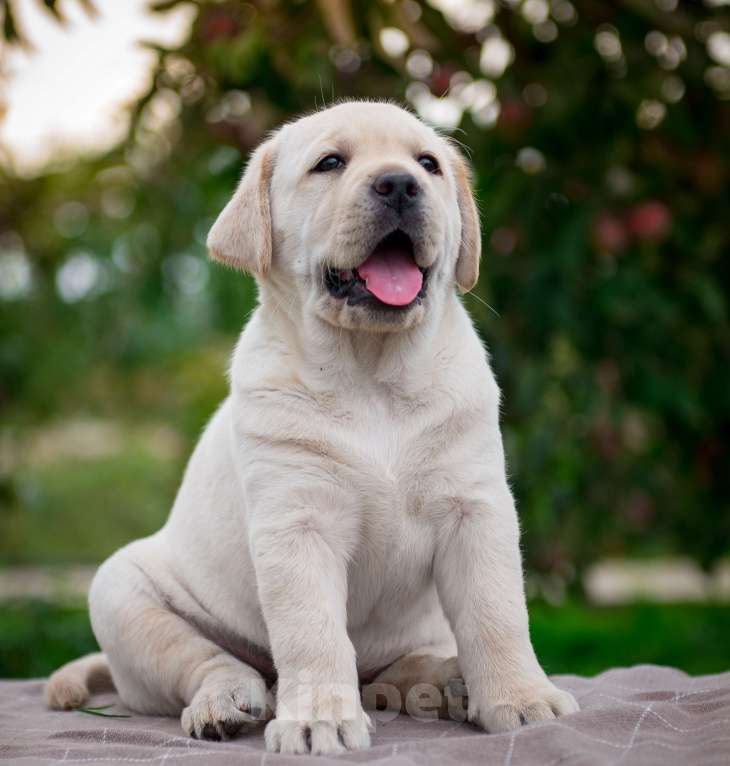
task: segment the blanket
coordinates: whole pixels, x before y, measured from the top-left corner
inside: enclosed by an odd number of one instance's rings
[[[391,766],[452,763],[509,766],[635,766],[728,766],[730,762],[730,673],[693,678],[675,669],[653,666],[636,667],[610,670],[595,677],[555,676],[557,685],[574,693],[582,707],[579,713],[553,721],[531,724],[511,733],[489,735],[466,723],[436,720],[417,720],[405,715],[377,722],[370,750],[330,757],[284,756],[266,753],[261,732],[224,742],[199,741],[183,736],[178,719],[135,715],[121,719],[78,712],[53,712],[44,707],[41,681],[0,681],[0,761],[22,764],[160,764],[164,766],[204,763],[214,766],[295,764],[374,763]],[[113,693],[95,696],[92,706],[109,706],[104,713],[128,714]]]

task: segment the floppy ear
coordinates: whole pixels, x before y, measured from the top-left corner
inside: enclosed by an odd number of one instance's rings
[[[471,174],[468,166],[458,150],[452,149],[453,161],[457,187],[457,197],[461,220],[461,242],[455,270],[455,280],[462,292],[468,292],[476,285],[479,273],[479,264],[481,252],[481,236],[479,216],[471,188]]]
[[[273,148],[271,139],[258,147],[252,155],[236,191],[215,222],[208,235],[207,244],[210,255],[213,259],[260,277],[266,275],[270,267],[272,255],[272,229],[270,205],[270,185],[274,164]]]

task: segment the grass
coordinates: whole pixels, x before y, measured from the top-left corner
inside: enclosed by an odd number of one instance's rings
[[[593,607],[572,603],[557,607],[534,602],[530,608],[533,639],[538,655],[549,673],[573,673],[581,675],[593,675],[611,667],[649,663],[676,667],[694,675],[714,673],[730,670],[730,607],[722,604],[666,604],[644,603],[613,607]]]
[[[82,608],[52,605],[41,601],[14,601],[0,604],[0,678],[28,678],[48,675],[52,670],[76,656],[97,650],[97,645],[92,633],[86,609]]]
[[[153,533],[162,526],[170,510],[189,454],[202,428],[227,391],[225,368],[233,341],[225,337],[188,353],[177,354],[156,366],[132,367],[124,373],[99,364],[78,388],[68,391],[68,400],[58,404],[53,418],[43,417],[40,423],[30,419],[32,413],[21,408],[15,413],[6,410],[0,429],[0,565],[26,564],[97,563],[128,542]]]
[[[730,607],[719,605],[689,604],[645,604],[601,608],[572,603],[557,607],[534,602],[530,607],[533,638],[538,655],[548,673],[568,673],[592,675],[612,667],[648,663],[671,665],[692,674],[716,673],[730,669]],[[79,607],[53,605],[38,601],[18,601],[0,604],[0,678],[24,678],[45,676],[66,661],[96,649],[86,610]]]
[[[99,562],[130,540],[146,536],[160,528],[168,514],[181,473],[179,460],[159,456],[139,445],[130,442],[117,454],[91,459],[65,459],[46,464],[21,467],[14,477],[12,498],[0,515],[0,562],[8,564],[26,563]]]

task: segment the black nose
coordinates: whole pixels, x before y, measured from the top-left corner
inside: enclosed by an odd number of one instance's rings
[[[415,177],[408,173],[391,172],[380,175],[374,182],[372,186],[375,193],[387,204],[399,209],[412,203],[418,196],[420,192],[420,187]]]

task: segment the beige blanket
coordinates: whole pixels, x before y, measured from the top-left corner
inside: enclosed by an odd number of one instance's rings
[[[151,717],[107,718],[76,712],[59,713],[46,710],[41,697],[42,681],[0,681],[0,759],[20,764],[163,764],[262,765],[350,762],[388,764],[471,764],[509,766],[576,766],[641,765],[730,766],[730,673],[694,678],[671,668],[641,666],[633,668],[612,670],[593,678],[566,676],[556,677],[557,684],[575,693],[582,707],[581,713],[557,721],[534,724],[509,734],[487,735],[466,724],[438,721],[421,721],[402,716],[377,724],[371,750],[334,757],[275,756],[265,753],[260,733],[223,743],[196,741],[183,736],[177,720]],[[114,695],[99,695],[91,705],[114,704],[107,712],[125,712]]]

